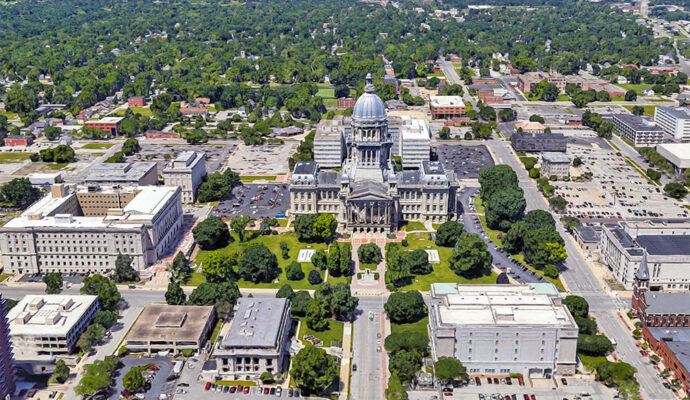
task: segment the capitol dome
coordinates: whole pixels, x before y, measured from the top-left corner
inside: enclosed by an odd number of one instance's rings
[[[383,121],[387,118],[385,106],[382,100],[374,92],[374,88],[371,79],[370,73],[367,77],[367,84],[365,88],[365,93],[361,95],[355,104],[353,111],[352,117],[354,121],[368,122]]]

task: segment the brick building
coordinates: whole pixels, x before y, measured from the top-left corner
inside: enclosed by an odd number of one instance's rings
[[[132,97],[128,98],[127,102],[129,107],[135,107],[133,106],[144,107],[146,104],[146,100],[143,96],[139,96],[137,97]]]
[[[650,347],[657,355],[663,359],[663,364],[672,372],[674,377],[680,381],[683,389],[687,393],[690,389],[690,328],[679,328],[669,329],[665,328],[643,327],[643,335]]]
[[[349,98],[339,98],[338,101],[338,109],[345,109],[354,107],[356,100],[348,97]]]
[[[33,136],[13,135],[13,136],[9,136],[5,138],[4,139],[4,145],[7,146],[30,146],[33,142]]]
[[[122,120],[125,119],[122,117],[106,117],[96,121],[86,121],[84,125],[89,128],[96,128],[100,129],[105,132],[108,132],[115,136],[119,135],[119,132]]]
[[[433,119],[440,119],[464,116],[466,112],[466,108],[461,96],[430,96],[430,106],[431,114]]]
[[[634,315],[641,320],[644,327],[690,327],[690,292],[671,292],[649,291],[650,274],[647,259],[647,252],[644,251],[641,263],[635,274],[633,285],[632,310]]]
[[[149,139],[175,139],[179,138],[179,134],[178,134],[174,132],[168,132],[152,130],[148,130],[145,134],[146,138]]]

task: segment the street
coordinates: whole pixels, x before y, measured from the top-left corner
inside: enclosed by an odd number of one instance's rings
[[[383,390],[388,381],[383,381],[382,361],[384,356],[383,343],[385,336],[381,329],[383,315],[383,305],[387,298],[383,296],[361,297],[356,312],[356,319],[354,323],[353,352],[353,364],[357,366],[357,371],[351,372],[350,399],[355,400],[378,399],[383,398]],[[376,352],[377,341],[381,343],[382,351]],[[371,310],[374,314],[374,319],[370,320],[368,315]],[[381,335],[380,339],[377,334]]]

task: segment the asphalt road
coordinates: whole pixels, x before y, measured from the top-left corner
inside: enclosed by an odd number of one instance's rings
[[[382,363],[384,354],[383,343],[385,336],[381,330],[383,305],[388,298],[383,296],[368,296],[360,298],[356,313],[356,318],[353,325],[353,364],[357,364],[357,371],[351,372],[350,393],[350,398],[354,400],[383,399],[383,379]],[[377,341],[381,341],[382,352],[376,352]],[[374,319],[370,321],[368,317],[369,311],[374,311]],[[377,333],[381,333],[381,338],[377,338]]]
[[[565,239],[565,248],[569,257],[564,264],[565,268],[561,273],[561,277],[573,294],[582,296],[587,300],[590,306],[590,312],[596,319],[600,329],[609,337],[615,339],[617,346],[616,352],[619,358],[638,369],[637,378],[640,385],[640,391],[645,399],[670,399],[675,397],[670,390],[664,388],[653,366],[639,354],[631,335],[625,327],[616,312],[619,309],[630,309],[629,300],[622,301],[618,298],[610,296],[595,277],[586,262],[580,251],[562,228],[561,224],[556,224],[558,231]],[[509,164],[517,173],[520,186],[523,188],[527,204],[527,211],[534,209],[541,209],[548,210],[548,205],[539,193],[534,182],[530,179],[509,148],[509,143],[495,140],[491,140],[486,142],[500,163]]]

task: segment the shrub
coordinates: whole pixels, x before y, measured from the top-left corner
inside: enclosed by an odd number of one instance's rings
[[[319,284],[323,281],[321,276],[318,271],[314,270],[309,271],[308,279],[309,283],[313,285]]]
[[[301,280],[303,279],[305,275],[299,262],[294,261],[286,267],[286,276],[288,280],[292,280],[294,281]]]

